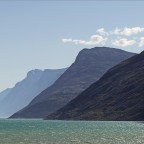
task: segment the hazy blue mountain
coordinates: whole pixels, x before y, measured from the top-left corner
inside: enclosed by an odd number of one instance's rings
[[[29,105],[22,110],[13,115],[12,117],[19,118],[42,118],[52,113],[65,105],[71,100],[77,96],[84,90],[90,86],[90,85],[96,81],[109,69],[113,66],[126,59],[134,55],[134,53],[127,52],[122,50],[118,49],[103,47],[94,47],[96,48],[88,49],[83,49],[78,55],[75,61],[59,79],[50,87],[45,90],[35,98],[32,101]]]
[[[51,119],[84,120],[117,120],[126,121],[124,120],[133,121],[144,121],[144,52],[141,53],[129,59],[110,69],[100,80],[93,84],[86,90],[64,107],[55,113],[50,116],[47,117],[47,119]]]
[[[47,69],[49,70],[44,70],[44,71],[36,69],[29,72],[28,73],[26,78],[20,82],[17,83],[5,97],[0,103],[0,117],[8,117],[12,115],[14,113],[18,111],[29,104],[32,99],[39,94],[45,89],[52,85],[64,72],[67,69],[59,69],[53,70]]]
[[[12,88],[7,88],[7,89],[1,92],[0,95],[0,102],[10,93],[11,89]]]

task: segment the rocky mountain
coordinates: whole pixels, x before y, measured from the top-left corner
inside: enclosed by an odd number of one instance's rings
[[[0,102],[0,117],[2,118],[6,118],[10,116],[21,109],[28,105],[32,99],[55,82],[64,72],[67,69],[49,70],[44,70],[44,71],[36,69],[29,72],[28,73],[26,78],[20,82],[19,82],[6,94],[5,92],[5,96]]]
[[[70,101],[77,96],[84,90],[90,86],[90,85],[96,81],[109,69],[113,66],[126,59],[134,55],[134,53],[130,53],[122,50],[112,48],[102,47],[94,47],[96,48],[88,49],[83,49],[78,55],[75,61],[59,79],[50,87],[45,90],[35,98],[32,101],[28,106],[23,109],[12,116],[12,118],[41,118],[45,117],[50,114],[67,104]]]
[[[64,107],[53,114],[47,117],[47,119],[51,119],[82,120],[108,120],[113,121],[111,120],[132,121],[144,121],[144,52],[142,52],[142,53],[122,62],[118,65],[110,69],[100,80],[93,84],[76,98]]]

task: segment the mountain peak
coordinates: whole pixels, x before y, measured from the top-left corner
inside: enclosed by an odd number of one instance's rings
[[[42,75],[43,71],[39,69],[35,69],[30,71],[27,73],[27,78],[34,77],[32,76],[36,76],[40,77]]]
[[[85,48],[80,51],[79,54],[85,54],[94,53],[98,53],[98,55],[101,51],[101,53],[108,52],[112,52],[110,53],[114,52],[118,52],[116,53],[121,52],[131,53],[126,51],[125,51],[121,49],[116,48],[104,47],[94,47],[92,48],[88,49],[90,48]]]
[[[60,71],[55,70],[49,71],[43,71],[38,69],[34,69],[34,70],[29,71],[26,78],[19,82],[11,89],[6,90],[2,93],[0,93],[0,118],[6,118],[23,108],[30,103],[33,98],[34,98],[45,89],[52,85],[65,71],[65,69],[63,69]]]
[[[126,121],[124,120],[133,121],[143,121],[144,119],[144,88],[143,90],[144,82],[144,74],[143,70],[144,64],[144,52],[141,52],[143,53],[134,56],[126,60],[115,66],[108,71],[103,75],[101,79],[94,83],[87,89],[84,91],[77,97],[61,109],[49,116],[48,115],[48,119],[66,119],[66,120],[70,119],[72,120],[77,119],[82,120],[80,119],[87,120],[119,120]]]
[[[97,48],[87,49],[83,49],[78,55],[75,61],[61,77],[50,87],[45,90],[36,97],[26,108],[12,116],[13,117],[21,117],[38,118],[42,118],[57,110],[66,104],[80,93],[87,88],[93,83],[99,79],[105,72],[113,66],[126,59],[134,55],[136,55],[135,54],[118,50],[119,49],[114,49],[102,47],[95,47]]]
[[[86,48],[85,48],[79,52],[78,56],[76,57],[76,61],[74,62],[81,63],[90,63],[94,61],[106,62],[104,61],[109,60],[113,61],[113,59],[117,60],[122,59],[126,59],[124,58],[128,56],[126,55],[130,55],[133,56],[134,54],[135,53],[131,53],[120,49],[107,47],[95,47],[90,49]]]

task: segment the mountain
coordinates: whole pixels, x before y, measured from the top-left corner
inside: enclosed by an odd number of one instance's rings
[[[7,89],[1,92],[0,95],[0,102],[10,93],[11,89],[12,88],[7,88]]]
[[[112,48],[102,47],[94,47],[96,48],[88,49],[83,49],[78,55],[75,61],[59,79],[50,87],[45,90],[35,98],[32,101],[28,106],[23,109],[12,116],[11,118],[42,118],[54,112],[65,105],[71,100],[77,96],[84,90],[89,87],[89,86],[100,78],[108,69],[122,61],[136,54],[132,53],[131,53],[121,50]]]
[[[47,119],[63,119],[70,120],[68,119],[77,120],[108,120],[135,121],[144,121],[144,52],[142,52],[142,53],[122,62],[118,65],[110,69],[100,80],[93,84],[76,98],[64,107],[53,114],[47,117]]]
[[[36,96],[51,85],[63,74],[66,69],[50,70],[44,70],[44,71],[36,69],[29,72],[28,73],[26,78],[20,82],[17,83],[10,91],[0,102],[0,117],[2,118],[6,118],[10,116],[21,109],[28,105],[35,96]]]

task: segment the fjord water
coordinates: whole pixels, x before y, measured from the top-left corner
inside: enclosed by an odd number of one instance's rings
[[[33,120],[0,120],[0,144],[144,144],[144,124],[135,122],[116,122],[84,121],[53,121]]]

